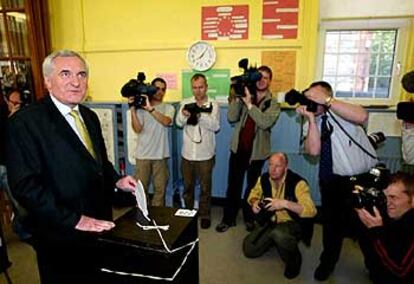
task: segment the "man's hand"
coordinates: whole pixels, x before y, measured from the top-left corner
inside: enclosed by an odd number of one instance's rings
[[[259,202],[260,202],[258,199],[254,201],[252,207],[252,211],[256,214],[258,214],[261,209],[259,206]]]
[[[287,200],[275,198],[273,199],[268,197],[263,200],[270,201],[266,204],[265,208],[268,210],[272,211],[279,210],[287,208],[286,207]]]
[[[182,112],[182,113],[185,117],[189,117],[191,114],[187,109],[186,111],[183,107]]]
[[[149,111],[153,109],[152,105],[151,104],[148,96],[143,94],[140,96],[144,97],[145,101],[145,105],[144,105],[141,107],[147,111]]]
[[[135,193],[135,188],[137,184],[137,182],[133,177],[129,176],[125,176],[117,181],[116,183],[116,187],[124,191],[129,192]]]
[[[135,98],[136,97],[130,96],[132,97],[128,97],[128,104],[129,104],[131,109],[134,110],[135,110],[134,102]]]
[[[75,229],[82,231],[95,232],[99,232],[111,230],[115,225],[114,223],[110,221],[100,220],[89,217],[82,215],[79,221],[75,227]]]
[[[356,209],[358,215],[360,219],[365,226],[369,228],[381,226],[383,226],[383,221],[379,211],[378,210],[374,205],[373,209],[374,211],[374,215],[372,215],[365,209],[364,208],[360,209]]]
[[[304,93],[307,98],[321,105],[325,105],[326,104],[326,100],[330,97],[330,95],[327,90],[319,85],[309,89]]]
[[[250,92],[246,86],[245,89],[245,96],[241,97],[242,100],[248,109],[249,110],[251,109],[252,105],[252,96]]]
[[[307,106],[301,105],[297,107],[296,112],[301,115],[305,117],[308,121],[314,121],[315,119],[315,114],[306,110]]]

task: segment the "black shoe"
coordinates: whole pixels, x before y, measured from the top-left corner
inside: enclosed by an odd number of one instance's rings
[[[218,224],[215,229],[216,229],[217,232],[224,232],[226,231],[231,227],[236,225],[234,223],[230,224],[224,223],[226,222],[222,222]]]
[[[210,228],[211,224],[211,221],[208,219],[201,219],[201,223],[200,225],[202,229],[206,229]]]
[[[284,272],[284,276],[288,279],[293,279],[297,277],[299,275],[300,271],[300,266],[291,267],[287,266],[286,267]]]
[[[328,279],[330,275],[333,271],[333,268],[331,268],[321,263],[316,269],[314,275],[314,279],[320,281],[324,281]]]
[[[252,222],[248,222],[250,221],[246,222],[245,221],[245,226],[247,231],[250,232],[254,230],[255,228],[255,224]]]

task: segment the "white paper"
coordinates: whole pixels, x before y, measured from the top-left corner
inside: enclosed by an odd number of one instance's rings
[[[145,218],[149,221],[150,221],[150,219],[148,215],[147,201],[144,189],[142,184],[140,180],[138,180],[137,183],[137,185],[135,189],[135,195],[137,203],[138,208],[141,210]]]
[[[182,209],[178,209],[174,215],[180,217],[194,217],[196,215],[197,211],[197,210]]]

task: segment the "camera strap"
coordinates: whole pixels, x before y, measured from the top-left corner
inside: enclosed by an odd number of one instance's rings
[[[356,141],[343,127],[332,114],[329,109],[327,109],[327,113],[332,120],[336,123],[346,136],[356,145],[366,154],[370,157],[376,160],[378,160],[378,158],[372,154]]]

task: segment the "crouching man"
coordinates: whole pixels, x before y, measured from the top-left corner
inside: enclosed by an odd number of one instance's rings
[[[289,279],[293,279],[299,274],[301,266],[302,260],[301,254],[298,248],[298,243],[301,239],[309,246],[312,234],[313,224],[311,218],[316,215],[316,209],[311,197],[309,187],[307,183],[302,177],[288,169],[288,161],[287,156],[283,153],[273,153],[269,159],[269,172],[262,175],[248,197],[248,202],[252,207],[252,209],[258,218],[259,224],[245,239],[243,245],[243,251],[246,257],[253,258],[259,257],[268,250],[271,246],[275,245],[285,265],[284,276]],[[262,220],[267,218],[266,214],[270,220]]]

